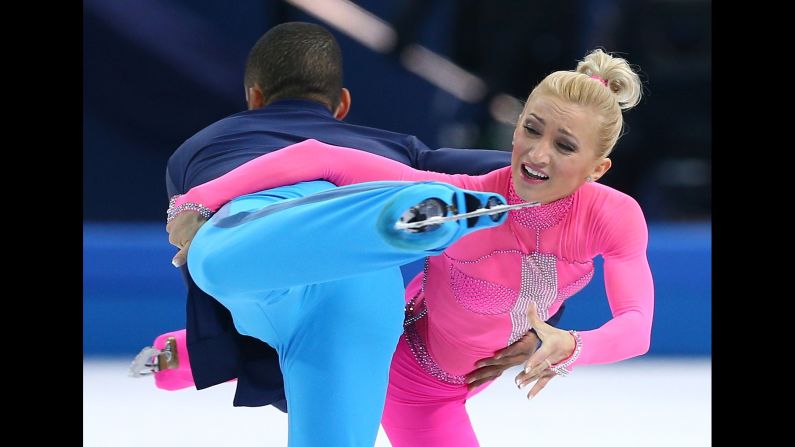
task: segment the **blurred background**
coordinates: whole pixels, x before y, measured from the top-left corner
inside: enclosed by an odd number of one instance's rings
[[[612,154],[613,168],[601,181],[638,199],[650,224],[649,258],[655,280],[656,306],[651,350],[643,359],[672,365],[699,365],[697,372],[708,388],[711,334],[711,2],[702,0],[413,0],[239,0],[232,2],[205,0],[83,0],[83,60],[84,366],[84,393],[90,408],[84,408],[84,429],[101,445],[121,445],[118,440],[108,444],[89,419],[99,417],[106,394],[89,385],[106,370],[120,375],[134,355],[161,333],[185,327],[184,289],[180,275],[169,263],[174,252],[163,229],[167,198],[164,181],[166,159],[186,138],[216,120],[244,109],[243,68],[250,47],[270,27],[289,20],[319,23],[336,35],[343,52],[345,84],[352,92],[352,109],[345,121],[416,135],[429,146],[510,150],[511,132],[520,107],[534,85],[552,70],[573,69],[577,61],[596,46],[619,54],[638,66],[646,83],[643,102],[625,115],[627,130]],[[611,317],[597,260],[597,273],[585,290],[570,300],[560,326],[586,330],[598,327]],[[232,391],[214,407],[229,407]],[[679,439],[680,445],[706,445]],[[703,412],[701,422],[709,423],[709,414]]]

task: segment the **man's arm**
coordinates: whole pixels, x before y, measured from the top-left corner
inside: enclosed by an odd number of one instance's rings
[[[481,175],[510,165],[511,153],[498,150],[470,149],[441,148],[433,150],[418,150],[416,169],[454,174]]]

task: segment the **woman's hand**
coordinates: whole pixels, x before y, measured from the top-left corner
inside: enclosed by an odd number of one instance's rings
[[[466,377],[466,381],[468,385],[468,390],[470,391],[485,383],[496,379],[501,376],[504,371],[515,366],[525,363],[538,348],[539,340],[537,336],[532,332],[528,332],[521,338],[512,344],[496,353],[493,357],[482,359],[476,363],[477,369],[469,373]]]
[[[527,315],[529,323],[536,333],[542,343],[540,348],[532,354],[525,364],[525,369],[515,378],[517,385],[521,388],[534,381],[538,381],[528,393],[528,399],[532,399],[557,374],[551,370],[552,365],[562,362],[572,355],[576,346],[575,338],[567,331],[556,328],[539,319],[535,303],[531,303],[528,309]]]
[[[190,244],[197,231],[208,219],[195,212],[186,211],[179,214],[172,221],[167,224],[166,229],[169,235],[169,242],[180,250],[172,259],[172,263],[175,267],[179,267],[187,262],[187,255]]]

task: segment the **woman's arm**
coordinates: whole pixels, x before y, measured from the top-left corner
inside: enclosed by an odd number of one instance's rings
[[[323,179],[340,186],[371,181],[424,181],[431,180],[444,182],[467,189],[478,189],[470,176],[462,175],[453,175],[424,171],[419,171],[392,160],[359,150],[334,146],[310,139],[261,156],[246,163],[218,178],[193,188],[185,194],[176,198],[170,208],[169,216],[174,216],[183,210],[204,207],[211,212],[215,212],[225,203],[238,196],[266,189],[293,184],[304,181]]]
[[[579,357],[571,365],[610,363],[641,355],[649,350],[654,303],[654,294],[653,281],[646,254],[648,238],[647,226],[641,210],[637,202],[627,197],[621,207],[609,214],[613,216],[609,228],[605,228],[603,247],[605,287],[613,318],[598,329],[579,332],[581,344]]]

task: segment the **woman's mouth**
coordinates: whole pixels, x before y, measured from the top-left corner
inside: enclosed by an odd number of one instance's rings
[[[527,182],[534,184],[539,184],[545,181],[549,180],[549,176],[542,172],[533,168],[526,164],[522,164],[521,169],[522,175]]]

